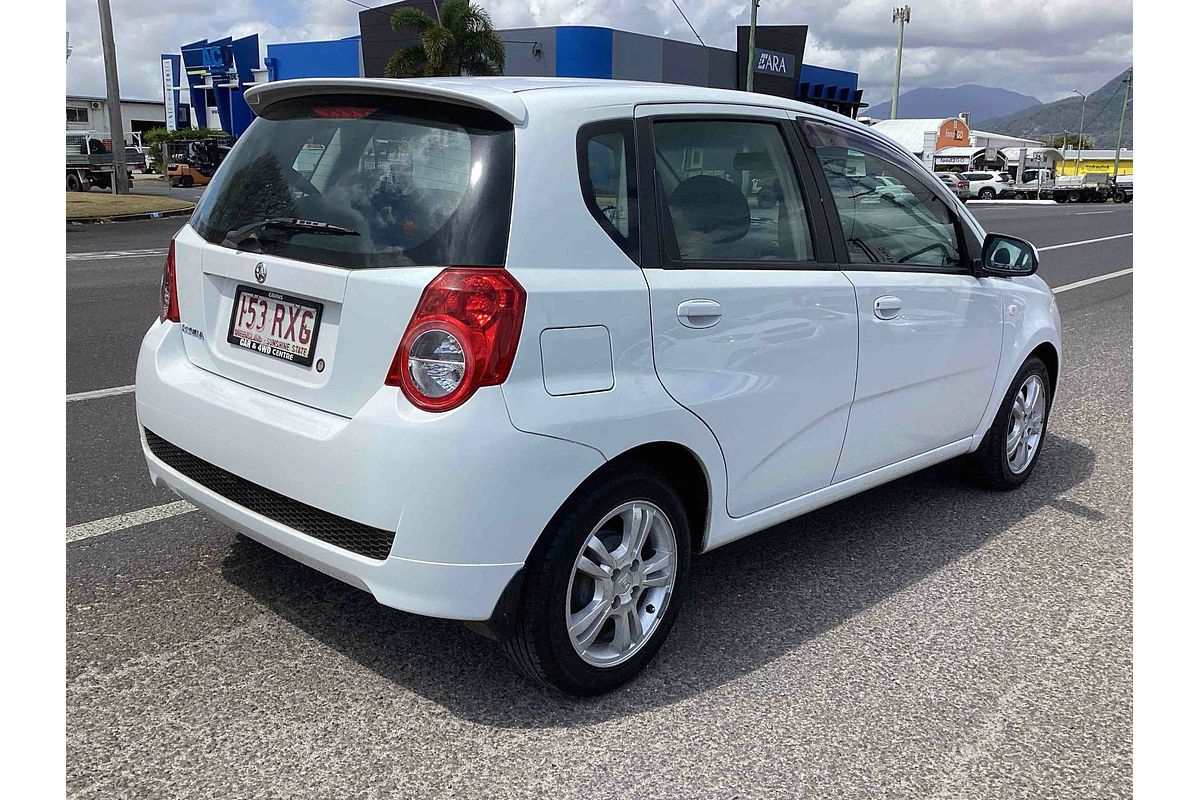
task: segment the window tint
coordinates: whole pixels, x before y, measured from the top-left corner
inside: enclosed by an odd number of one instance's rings
[[[202,237],[218,244],[347,268],[458,264],[503,265],[511,210],[513,143],[512,127],[487,112],[442,104],[374,96],[336,96],[284,100],[264,110],[225,160],[194,213],[192,223]],[[342,232],[296,230],[281,226],[255,227],[259,222],[280,216],[336,225]]]
[[[851,263],[946,267],[960,265],[962,261],[956,217],[935,193],[931,178],[919,177],[913,168],[900,165],[899,157],[867,138],[826,125],[806,123],[804,127],[828,180],[845,238]]]
[[[813,261],[813,244],[796,174],[780,129],[776,124],[730,120],[702,121],[662,121],[654,123],[655,160],[662,192],[668,247],[673,232],[675,257],[683,261],[730,262]]]
[[[589,124],[581,128],[579,136],[579,163],[581,187],[587,207],[607,234],[635,261],[639,260],[637,237],[637,218],[638,214],[632,119]]]

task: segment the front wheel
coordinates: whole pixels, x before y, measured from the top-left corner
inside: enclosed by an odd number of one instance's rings
[[[979,192],[979,198],[983,200],[990,200],[994,199],[996,195],[995,190],[989,187],[983,187]]]
[[[507,656],[524,675],[574,695],[597,695],[611,690],[633,678],[655,655],[674,623],[690,560],[690,538],[686,513],[674,488],[660,474],[638,467],[610,475],[577,492],[555,518],[531,556],[514,633],[504,644]]]
[[[988,487],[1002,490],[1013,489],[1024,483],[1032,472],[1042,448],[1050,403],[1050,381],[1047,368],[1040,358],[1032,355],[1021,367],[1002,402],[992,425],[978,449],[971,456],[977,477]]]

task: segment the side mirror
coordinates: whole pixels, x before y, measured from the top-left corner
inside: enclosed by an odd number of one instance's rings
[[[1039,259],[1036,247],[1029,242],[1013,236],[989,233],[984,240],[980,265],[980,272],[985,275],[1008,277],[1031,275],[1035,273],[1038,267]]]

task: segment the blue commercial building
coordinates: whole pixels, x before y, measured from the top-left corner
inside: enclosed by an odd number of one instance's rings
[[[399,49],[417,42],[415,32],[391,30],[391,14],[400,6],[415,7],[436,14],[432,0],[408,0],[359,12],[360,34],[337,40],[268,44],[260,65],[259,36],[196,41],[181,48],[181,55],[163,55],[164,98],[168,127],[217,127],[234,136],[240,135],[254,118],[241,93],[252,84],[268,81],[316,77],[384,77],[388,59]],[[498,30],[506,45],[505,75],[627,79],[737,89],[746,87],[747,28],[738,28],[738,51],[597,26],[572,25]],[[863,106],[857,73],[803,63],[807,26],[759,26],[756,34],[754,91],[814,103],[854,118]],[[178,81],[181,60],[187,83]]]

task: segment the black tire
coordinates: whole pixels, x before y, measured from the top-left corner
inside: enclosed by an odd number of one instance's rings
[[[1012,490],[1023,484],[1033,472],[1044,446],[1053,398],[1053,385],[1050,380],[1047,368],[1040,358],[1031,355],[1018,371],[1001,404],[994,420],[978,449],[970,455],[969,462],[975,477],[983,486],[998,490]],[[1045,409],[1041,434],[1035,449],[1026,466],[1019,472],[1014,472],[1009,462],[1006,441],[1012,419],[1012,410],[1016,396],[1025,382],[1033,375],[1040,377],[1045,393]]]
[[[551,521],[526,564],[527,575],[520,599],[513,635],[503,642],[503,650],[520,673],[535,681],[547,684],[571,695],[591,696],[611,691],[636,676],[651,660],[668,635],[676,618],[690,563],[690,535],[686,512],[675,489],[662,475],[638,464],[603,474],[577,490]],[[629,659],[610,667],[598,667],[584,661],[576,651],[567,630],[565,614],[568,590],[578,554],[596,526],[613,510],[626,503],[639,500],[651,502],[665,513],[673,530],[676,558],[674,583],[663,607],[658,609],[659,621],[639,649]]]
[[[1077,191],[1071,191],[1067,196],[1067,202],[1072,203],[1078,203],[1081,199],[1081,194]]]
[[[776,205],[776,198],[774,192],[770,189],[762,189],[757,196],[757,201],[758,207],[765,209],[770,209]]]
[[[982,187],[979,192],[979,199],[984,200],[991,200],[995,198],[996,194],[995,190],[990,187]]]
[[[68,173],[66,177],[66,191],[71,192],[77,192],[82,191],[82,184],[78,176],[73,173]]]
[[[194,179],[189,175],[185,175],[180,179],[180,183],[183,188],[191,188],[194,184]]]

